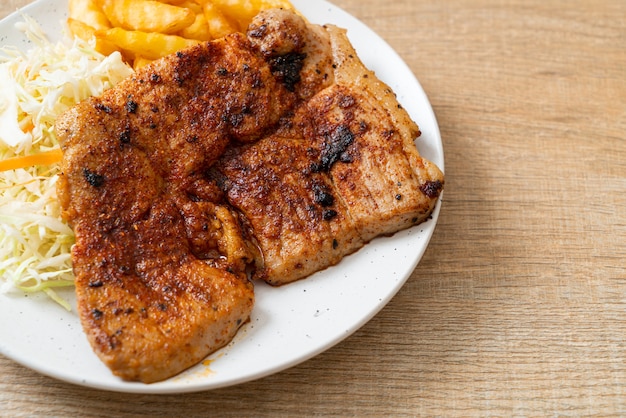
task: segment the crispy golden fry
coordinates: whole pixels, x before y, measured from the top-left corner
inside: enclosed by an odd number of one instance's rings
[[[186,0],[180,5],[191,10],[196,14],[195,20],[191,25],[176,34],[188,39],[194,39],[202,41],[209,41],[213,38],[210,32],[208,23],[202,6],[193,0]]]
[[[193,39],[201,41],[208,41],[214,38],[211,33],[209,29],[209,25],[205,16],[204,13],[196,14],[196,18],[193,24],[184,29],[177,34],[180,36],[189,39]]]
[[[116,45],[103,39],[98,39],[95,35],[96,29],[82,21],[74,19],[70,17],[67,20],[68,27],[73,35],[84,40],[89,41],[92,39],[96,39],[95,49],[103,55],[108,55],[116,51],[117,49]]]
[[[258,6],[257,2],[249,0],[211,0],[210,2],[226,16],[234,22],[237,26],[237,30],[242,31],[247,26],[246,22],[249,23],[256,13],[254,11]]]
[[[199,41],[186,39],[179,36],[159,33],[151,33],[139,31],[130,31],[117,27],[102,31],[96,31],[96,37],[112,43],[116,45],[125,52],[152,60],[157,59],[199,43]]]
[[[69,11],[68,26],[73,35],[88,40],[95,36],[96,40],[96,49],[103,54],[109,54],[116,50],[121,52],[127,62],[135,68],[139,68],[154,60],[199,42],[212,40],[237,31],[245,31],[253,18],[259,11],[271,8],[281,8],[294,9],[289,0],[68,0]]]
[[[184,0],[178,4],[178,6],[190,9],[195,13],[198,14],[203,12],[203,10],[202,5],[197,1],[199,0]],[[167,1],[165,0],[158,0],[161,1]]]
[[[68,6],[69,18],[80,21],[96,30],[108,29],[112,26],[100,7],[96,0],[69,0]]]
[[[212,3],[228,18],[235,22],[238,26],[238,30],[243,31],[247,28],[253,17],[262,10],[273,8],[280,8],[293,9],[293,7],[289,1],[285,0],[211,0]]]
[[[164,34],[172,34],[182,30],[192,24],[195,20],[195,13],[189,9],[168,4],[153,0],[100,0],[102,5],[102,10],[109,20],[114,26],[129,30],[135,30],[147,32],[156,32]]]
[[[203,8],[204,14],[207,21],[212,38],[219,38],[231,33],[235,32],[238,30],[237,26],[230,22],[227,18],[213,2],[209,0],[199,0]]]

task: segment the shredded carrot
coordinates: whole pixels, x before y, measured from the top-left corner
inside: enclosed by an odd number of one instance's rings
[[[12,170],[38,165],[47,165],[59,162],[62,158],[62,151],[59,149],[49,151],[31,155],[11,158],[0,161],[0,171]]]
[[[32,121],[29,120],[27,123],[27,125],[21,128],[23,132],[27,133],[32,132],[35,126],[34,125],[32,122]]]

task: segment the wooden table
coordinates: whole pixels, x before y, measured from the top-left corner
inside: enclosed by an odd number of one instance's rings
[[[626,415],[626,2],[619,0],[500,0],[395,0],[334,0],[336,4],[356,16],[385,38],[407,62],[428,94],[439,121],[445,150],[447,183],[439,223],[426,254],[408,282],[382,312],[347,340],[302,365],[260,380],[215,391],[173,396],[132,395],[104,392],[66,384],[38,374],[0,356],[0,416],[341,416],[407,416],[422,415],[463,416]],[[30,1],[25,0],[6,0],[0,4],[2,17]]]

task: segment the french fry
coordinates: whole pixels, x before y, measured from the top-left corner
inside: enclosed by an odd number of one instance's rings
[[[111,24],[99,5],[96,0],[69,0],[68,6],[69,18],[80,21],[97,30],[107,29],[111,27]]]
[[[96,37],[112,43],[116,45],[122,50],[129,54],[141,56],[147,59],[154,60],[197,44],[200,43],[199,41],[186,39],[179,36],[160,33],[152,33],[140,31],[130,31],[117,27],[101,31],[96,31]]]
[[[191,9],[194,13],[198,14],[203,12],[203,8],[201,4],[196,1],[198,0],[184,0],[177,5],[180,7]],[[167,2],[167,0],[158,0],[160,1]]]
[[[258,1],[250,0],[211,0],[212,4],[237,25],[237,30],[241,31],[245,30],[252,19],[256,15],[255,11],[259,7]]]
[[[67,23],[70,30],[73,35],[86,41],[90,41],[92,39],[96,39],[95,49],[103,55],[109,55],[117,50],[117,46],[103,39],[98,39],[95,35],[96,29],[82,21],[71,18],[67,18]]]
[[[293,10],[294,8],[290,1],[286,0],[261,0],[261,9],[259,10],[264,10],[272,8],[281,8],[289,10]]]
[[[96,38],[96,50],[107,55],[118,50],[127,62],[136,69],[142,67],[151,61],[198,43],[221,37],[237,31],[245,32],[253,17],[260,11],[271,8],[282,8],[294,10],[289,0],[68,0],[69,11],[68,26],[74,36],[87,40]]]
[[[200,0],[208,26],[212,38],[219,38],[231,33],[235,32],[238,30],[237,26],[232,23],[212,1],[208,0]]]
[[[293,9],[293,7],[288,0],[211,0],[223,13],[225,15],[233,21],[237,23],[238,30],[245,31],[253,18],[255,16],[262,10],[266,10],[272,8],[278,8]]]
[[[178,33],[179,36],[189,39],[195,39],[201,41],[208,41],[214,38],[213,37],[209,29],[209,25],[207,21],[206,17],[203,12],[198,13],[200,14],[196,14],[196,19],[193,24],[192,24]]]
[[[182,30],[195,22],[195,13],[189,9],[168,4],[153,0],[100,0],[103,12],[114,26],[129,30],[134,30],[146,32],[155,32],[165,34],[172,34]]]
[[[181,6],[182,4],[187,2],[187,0],[158,0],[159,2],[168,4],[172,5]]]

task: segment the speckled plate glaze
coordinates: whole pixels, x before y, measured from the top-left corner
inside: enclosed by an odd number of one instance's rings
[[[84,335],[75,310],[69,313],[43,295],[0,294],[0,353],[40,373],[75,384],[106,390],[133,393],[177,393],[208,390],[242,383],[278,372],[300,363],[324,351],[348,337],[381,310],[403,285],[423,255],[435,227],[439,212],[439,204],[429,221],[390,237],[378,238],[353,255],[347,257],[338,265],[315,274],[307,279],[278,288],[273,288],[262,283],[256,283],[256,304],[249,323],[244,326],[231,343],[191,369],[166,381],[148,385],[123,381],[112,375],[93,353]],[[416,143],[422,155],[443,168],[443,149],[437,122],[427,97],[409,68],[388,44],[362,23],[336,6],[321,0],[293,0],[293,4],[313,23],[332,23],[348,29],[348,35],[365,64],[394,89],[400,101],[419,125],[423,133]],[[35,18],[53,41],[60,38],[67,8],[67,0],[39,0],[0,21],[0,45],[13,45],[26,50],[30,44],[14,26],[23,13]],[[61,295],[73,303],[73,290],[67,290]]]

